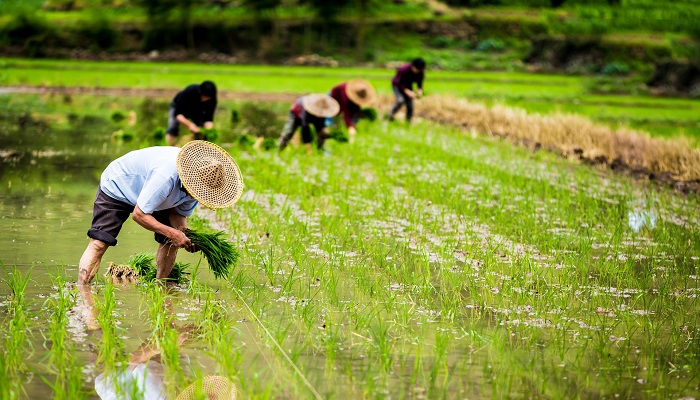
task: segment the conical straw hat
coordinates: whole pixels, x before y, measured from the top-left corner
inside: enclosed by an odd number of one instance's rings
[[[371,105],[375,102],[377,97],[376,92],[373,87],[368,81],[361,79],[355,79],[347,82],[346,87],[346,94],[349,99],[361,107],[367,107]]]
[[[180,179],[188,193],[200,203],[209,208],[221,208],[233,205],[242,196],[243,184],[242,177],[239,169],[233,158],[224,150],[211,142],[196,140],[188,143],[182,147],[177,159],[177,168]]]
[[[198,393],[198,386],[196,382],[187,387],[184,391],[179,394],[176,400],[193,400],[201,397],[201,394],[206,394],[208,400],[235,400],[237,396],[237,392],[235,384],[226,378],[219,376],[207,376],[202,379],[201,392]]]
[[[315,116],[326,118],[336,116],[340,110],[340,107],[337,101],[329,96],[316,93],[307,95],[302,98],[302,105],[305,110]]]

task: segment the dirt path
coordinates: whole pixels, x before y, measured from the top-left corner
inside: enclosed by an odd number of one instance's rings
[[[15,93],[26,94],[59,94],[82,95],[117,96],[143,97],[164,98],[171,98],[179,91],[174,89],[161,89],[125,88],[113,87],[107,88],[51,86],[47,87],[25,86],[5,86],[0,88],[0,94],[11,94]],[[272,92],[268,93],[260,92],[241,92],[219,91],[218,96],[220,99],[224,99],[271,102],[292,102],[302,94],[299,93],[286,93]]]

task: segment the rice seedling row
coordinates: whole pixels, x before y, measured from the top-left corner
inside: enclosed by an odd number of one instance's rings
[[[678,297],[678,290],[696,284],[693,275],[667,273],[679,260],[669,254],[696,254],[694,200],[665,201],[675,195],[663,191],[643,193],[643,188],[617,177],[601,178],[597,173],[545,155],[507,157],[513,150],[495,146],[503,158],[494,157],[492,146],[479,140],[460,145],[463,137],[425,133],[435,127],[426,126],[407,132],[393,127],[382,133],[391,135],[392,141],[368,140],[360,153],[350,149],[351,169],[331,157],[308,161],[295,157],[259,156],[248,183],[250,190],[229,220],[247,246],[280,247],[276,269],[274,255],[257,265],[259,279],[272,289],[254,292],[255,302],[265,293],[291,309],[279,316],[297,321],[297,325],[306,325],[297,302],[364,303],[364,312],[371,315],[373,305],[380,309],[362,332],[355,332],[372,345],[367,367],[375,378],[382,369],[399,374],[393,361],[403,358],[385,338],[421,335],[411,324],[385,323],[388,313],[396,310],[396,321],[412,321],[419,311],[455,336],[461,331],[468,346],[452,347],[450,354],[472,354],[468,347],[488,343],[479,360],[488,387],[496,393],[520,392],[531,386],[546,389],[552,395],[572,395],[567,380],[600,396],[616,391],[632,397],[650,390],[696,390],[697,372],[691,372],[690,353],[678,356],[671,348],[687,347],[696,339],[678,340],[678,329],[696,331],[695,319],[680,310],[697,309],[696,295]],[[316,278],[303,275],[298,286],[274,286],[275,274],[291,274],[287,263],[302,259],[301,271],[312,271],[316,263],[330,264],[337,286],[321,281],[322,295],[308,294]],[[637,233],[627,226],[628,212],[652,209],[662,221]],[[428,368],[434,376],[445,365],[443,352],[450,340],[418,336],[422,347],[433,346],[433,363]],[[686,367],[678,383],[664,374],[666,366],[654,362],[657,353],[679,358]],[[340,252],[361,254],[359,262],[345,258],[335,266],[332,261]],[[522,363],[513,373],[501,351]],[[686,258],[687,272],[694,274],[694,255]],[[531,348],[543,348],[543,357],[531,359]],[[388,159],[391,168],[382,168],[392,150],[401,163]],[[388,294],[397,290],[414,302]],[[538,162],[544,157],[553,167],[543,168]],[[256,188],[275,188],[278,192],[256,192]],[[330,311],[351,314],[337,306]],[[672,317],[674,329],[665,323]],[[689,238],[672,242],[671,237]],[[601,359],[611,366],[600,367]],[[670,338],[665,343],[657,335]],[[599,377],[591,384],[590,375]]]
[[[94,379],[120,373],[138,350],[157,350],[171,397],[206,374],[216,373],[235,381],[246,398],[314,398],[309,385],[324,398],[605,397],[698,397],[698,290],[699,279],[698,200],[605,173],[543,152],[531,152],[494,140],[427,123],[418,123],[408,129],[401,125],[376,123],[362,126],[356,145],[328,143],[329,154],[306,155],[293,147],[281,154],[230,147],[245,176],[246,192],[235,208],[197,214],[201,219],[190,226],[199,231],[226,230],[241,258],[226,281],[213,279],[205,259],[189,264],[190,280],[166,289],[150,284],[120,285],[99,283],[93,287],[95,320],[84,340],[61,351],[52,345],[76,338],[72,318],[80,307],[71,288],[61,289],[74,271],[56,273],[53,295],[46,301],[22,300],[22,314],[11,290],[0,301],[0,312],[6,322],[17,319],[22,331],[5,322],[1,340],[10,344],[0,360],[7,366],[11,347],[24,357],[14,368],[21,373],[0,377],[20,390],[32,369],[65,392],[93,396]],[[27,329],[48,352],[32,358]],[[47,327],[28,323],[41,312],[52,316]],[[81,388],[63,365],[84,370]],[[137,390],[134,386],[122,385],[122,393]],[[48,361],[39,369],[37,358]]]

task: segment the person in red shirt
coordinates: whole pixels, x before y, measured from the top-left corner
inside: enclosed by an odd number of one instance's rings
[[[392,85],[393,91],[396,97],[396,102],[393,106],[388,116],[389,120],[393,120],[396,113],[405,103],[406,109],[406,121],[410,123],[413,113],[413,100],[423,95],[423,87],[424,73],[426,66],[425,61],[421,58],[416,58],[410,63],[405,64],[398,69],[392,81]],[[414,82],[417,86],[417,91],[412,90]]]
[[[324,94],[309,94],[298,99],[291,105],[288,120],[284,127],[278,143],[279,150],[283,150],[287,145],[293,136],[296,130],[301,126],[302,141],[306,146],[308,155],[313,151],[311,147],[312,137],[310,127],[314,126],[316,133],[318,149],[322,149],[328,134],[325,124],[325,119],[337,115],[340,108],[339,104],[332,98]]]
[[[350,144],[354,142],[354,138],[356,134],[356,125],[361,116],[362,108],[371,106],[375,101],[377,96],[373,87],[368,81],[360,79],[356,79],[340,83],[332,88],[329,95],[338,102],[345,124],[348,130]],[[332,125],[332,120],[327,120],[326,125]]]

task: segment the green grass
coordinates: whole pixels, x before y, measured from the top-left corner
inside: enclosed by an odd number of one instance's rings
[[[334,84],[360,76],[371,81],[380,94],[391,95],[390,80],[394,71],[383,69],[295,67],[255,66],[232,66],[197,64],[73,62],[69,61],[0,59],[0,84],[7,85],[106,87],[130,87],[144,89],[158,88],[172,90],[173,95],[185,85],[205,79],[214,79],[221,91],[289,93],[327,92]],[[427,94],[453,95],[488,103],[503,103],[543,113],[557,111],[572,112],[617,125],[631,125],[655,135],[670,137],[681,135],[693,138],[700,137],[700,127],[696,124],[700,103],[694,100],[625,95],[604,95],[589,93],[588,88],[596,86],[594,78],[508,72],[456,72],[428,71],[425,86]],[[109,118],[115,109],[111,108],[104,118]],[[40,101],[38,107],[48,107]],[[420,101],[415,108],[420,111]],[[67,105],[63,110],[76,106]],[[91,109],[98,108],[88,104]]]

